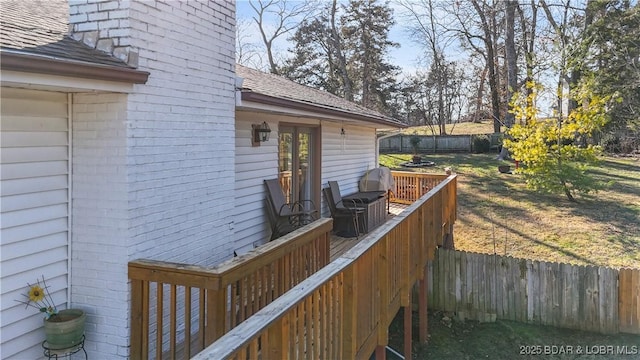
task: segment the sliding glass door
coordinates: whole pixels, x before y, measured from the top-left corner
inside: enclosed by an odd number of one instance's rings
[[[319,173],[319,149],[317,137],[317,129],[312,127],[286,126],[281,126],[279,130],[279,175],[280,183],[284,191],[288,202],[293,202],[300,201],[308,207],[309,203],[302,200],[310,200],[316,203],[319,199],[318,191]]]

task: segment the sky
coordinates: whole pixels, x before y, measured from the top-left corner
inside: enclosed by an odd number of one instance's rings
[[[421,53],[420,45],[411,39],[409,31],[403,23],[401,13],[403,12],[401,7],[394,1],[390,1],[389,5],[394,11],[394,18],[396,22],[389,30],[389,39],[401,45],[396,48],[389,48],[389,62],[400,67],[404,76],[414,74],[417,68],[424,69],[424,65],[418,67],[418,59]],[[251,7],[248,0],[237,0],[236,5],[236,17],[239,23],[242,21],[251,22],[251,28],[242,30],[248,33],[248,38],[265,53],[261,37],[256,25],[251,18],[256,14]],[[555,82],[557,81],[555,77],[548,79],[540,78],[539,81],[552,81],[548,85],[551,90],[539,93],[538,101],[541,116],[551,116],[552,107],[555,103]],[[274,45],[274,49],[276,53],[284,53],[293,45],[286,41],[287,36],[283,36]],[[454,42],[447,47],[447,54],[449,59],[456,60],[461,60],[459,54],[464,54]],[[261,70],[266,70],[266,65],[261,68]],[[583,0],[572,0],[579,2]]]

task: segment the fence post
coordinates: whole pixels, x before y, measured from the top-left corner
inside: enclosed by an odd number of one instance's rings
[[[619,292],[618,297],[619,305],[619,330],[622,332],[640,334],[640,269],[620,269],[619,274]]]

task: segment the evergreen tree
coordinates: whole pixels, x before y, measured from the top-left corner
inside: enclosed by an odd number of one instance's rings
[[[390,89],[388,85],[393,83],[399,69],[387,62],[385,58],[389,48],[399,45],[388,39],[388,30],[394,23],[392,10],[387,3],[379,4],[377,0],[353,0],[346,6],[343,21],[345,25],[342,31],[350,54],[350,63],[358,85],[358,100],[363,106],[386,112]]]
[[[386,58],[389,48],[398,45],[388,40],[388,30],[393,23],[393,15],[388,3],[379,4],[377,0],[353,0],[340,7],[335,0],[327,5],[322,15],[313,20],[304,22],[290,39],[295,45],[290,51],[293,55],[281,70],[283,74],[294,81],[321,89],[368,107],[388,114],[393,112],[391,97],[397,90],[396,77],[400,69],[389,63]]]
[[[632,151],[640,148],[640,5],[631,6],[629,1],[618,0],[616,1],[594,1],[589,3],[589,12],[594,18],[586,28],[581,40],[579,48],[574,57],[574,65],[583,75],[585,80],[583,85],[588,85],[594,96],[608,97],[612,100],[607,105],[607,111],[611,121],[605,129],[604,144],[610,151]]]

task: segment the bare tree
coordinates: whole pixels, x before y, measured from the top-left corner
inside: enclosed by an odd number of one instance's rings
[[[463,46],[481,57],[486,67],[486,73],[489,84],[490,95],[491,111],[494,122],[494,132],[500,132],[501,120],[500,81],[500,77],[498,53],[498,40],[500,37],[500,31],[499,23],[497,19],[500,2],[493,0],[489,2],[488,0],[472,0],[468,1],[456,1],[451,3],[451,10],[453,10],[453,16],[457,19],[457,24],[452,26],[449,30],[456,33],[457,37],[461,40]]]
[[[520,20],[525,62],[525,68],[524,89],[526,97],[526,106],[531,109],[534,106],[532,97],[533,87],[528,85],[534,80],[534,70],[538,65],[536,60],[535,43],[537,27],[537,15],[538,5],[536,4],[536,0],[531,0],[529,4],[530,4],[531,13],[526,15],[523,6],[518,5],[516,8],[518,12]],[[521,89],[523,86],[519,86]]]
[[[250,28],[252,24],[249,19],[238,19],[236,23],[236,62],[240,64],[256,68],[260,68],[262,63],[262,53],[257,45],[251,41]]]
[[[515,15],[517,4],[514,0],[508,0],[506,6],[505,47],[507,74],[506,97],[509,105],[513,95],[517,92],[518,81],[517,83],[517,58],[515,41],[514,37],[515,33]],[[514,123],[515,114],[511,110],[510,104],[505,115],[504,125],[509,129]],[[503,146],[498,157],[499,160],[504,160],[508,155],[508,149]]]
[[[581,8],[574,6],[573,2],[569,1],[558,3],[549,3],[545,0],[540,0],[540,4],[545,14],[547,19],[554,31],[556,36],[556,42],[560,57],[558,61],[559,74],[558,75],[558,97],[557,101],[558,105],[558,117],[560,122],[576,105],[575,101],[569,98],[569,90],[576,85],[580,78],[580,73],[578,69],[571,69],[569,62],[571,58],[572,45],[584,30],[592,21],[593,17],[588,11],[592,0],[588,0],[585,8]],[[576,19],[583,19],[583,28],[576,27]],[[572,29],[575,33],[571,33]],[[559,11],[552,11],[556,9]]]
[[[278,74],[278,65],[275,59],[274,52],[274,42],[279,38],[296,29],[300,23],[304,21],[307,17],[312,16],[314,7],[312,2],[308,1],[268,0],[250,0],[249,4],[256,13],[253,19],[258,27],[265,49],[269,67],[271,73]]]
[[[446,122],[449,117],[446,114],[451,105],[449,101],[445,101],[448,79],[446,79],[448,63],[445,54],[444,49],[451,41],[451,37],[447,32],[446,27],[439,23],[439,19],[437,17],[438,11],[433,0],[421,0],[417,1],[401,0],[398,2],[406,11],[407,19],[410,24],[409,28],[411,32],[413,39],[420,43],[429,59],[428,64],[430,69],[429,74],[433,78],[437,101],[436,106],[437,118],[440,134],[446,134]]]

